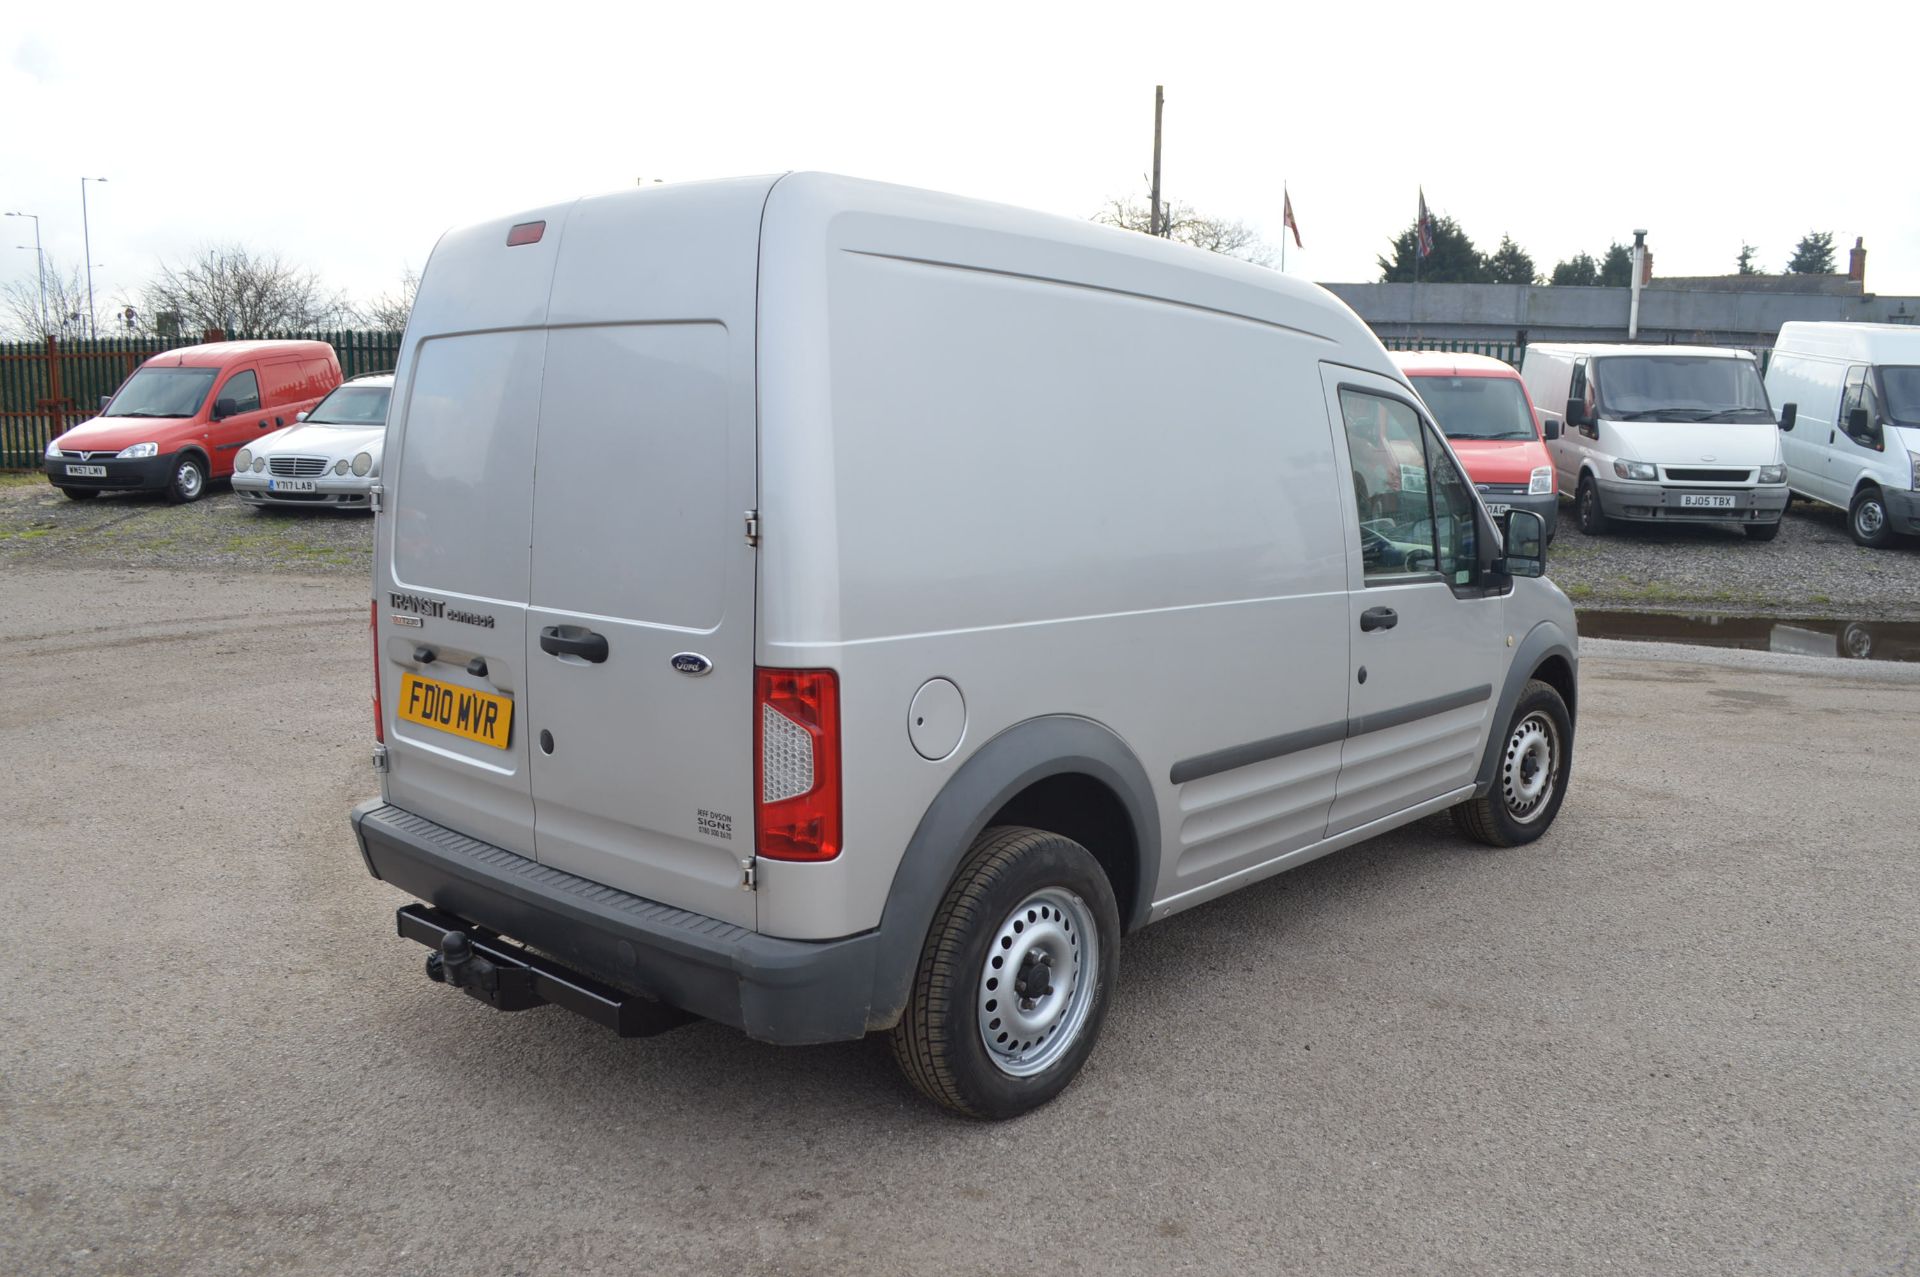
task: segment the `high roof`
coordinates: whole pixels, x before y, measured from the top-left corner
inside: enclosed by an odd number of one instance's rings
[[[1881,324],[1858,322],[1789,322],[1782,325],[1775,346],[1776,351],[1852,359],[1874,364],[1920,364],[1920,327],[1900,324]]]

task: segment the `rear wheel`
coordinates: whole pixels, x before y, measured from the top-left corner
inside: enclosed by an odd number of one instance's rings
[[[1492,787],[1487,795],[1458,804],[1450,810],[1456,827],[1465,835],[1489,846],[1508,847],[1534,841],[1551,825],[1564,798],[1571,763],[1572,723],[1563,698],[1550,684],[1532,679],[1526,686],[1506,726]]]
[[[1781,526],[1779,520],[1771,523],[1749,523],[1744,526],[1745,535],[1751,540],[1761,542],[1771,542],[1778,536]]]
[[[204,492],[207,476],[205,463],[196,455],[189,453],[178,458],[174,474],[165,491],[165,497],[171,503],[178,504],[196,501]]]
[[[67,498],[74,501],[82,501],[93,500],[99,495],[98,490],[67,487],[60,487],[59,491]]]
[[[1083,846],[1060,835],[1030,828],[996,827],[981,833],[935,914],[902,1019],[891,1036],[894,1057],[912,1084],[934,1102],[971,1117],[1011,1118],[1048,1102],[1072,1081],[1090,1054],[1102,1028],[1117,970],[1119,922],[1114,894],[1103,870]]]
[[[1575,499],[1576,514],[1579,527],[1584,534],[1592,536],[1602,535],[1608,531],[1610,521],[1601,506],[1596,483],[1591,475],[1582,475]]]
[[[1873,548],[1882,548],[1892,543],[1895,536],[1888,520],[1884,496],[1876,486],[1865,486],[1855,493],[1849,508],[1849,532],[1858,544]]]

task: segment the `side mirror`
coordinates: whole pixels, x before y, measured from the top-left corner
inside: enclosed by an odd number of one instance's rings
[[[1559,418],[1549,415],[1542,415],[1542,436],[1547,441],[1553,441],[1559,439],[1562,433],[1562,423]]]
[[[1504,569],[1511,576],[1539,577],[1544,575],[1546,552],[1546,533],[1544,516],[1532,511],[1514,510],[1506,514],[1503,529],[1505,546]]]
[[[1595,433],[1597,425],[1584,400],[1579,398],[1568,398],[1564,419],[1567,427],[1583,430],[1590,434]]]
[[[217,421],[233,415],[237,412],[237,401],[230,398],[223,398],[216,401],[211,419]]]
[[[308,418],[308,411],[301,411],[296,414],[296,422],[303,422]]]
[[[113,396],[104,394],[99,397],[99,413],[104,414]]]
[[[1797,403],[1785,403],[1781,408],[1779,420],[1779,429],[1783,432],[1792,432],[1797,419]]]

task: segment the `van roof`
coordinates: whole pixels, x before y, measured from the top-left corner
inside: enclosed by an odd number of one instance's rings
[[[1527,349],[1566,356],[1579,357],[1594,357],[1627,355],[1660,357],[1666,356],[1715,357],[1754,360],[1752,351],[1737,348],[1681,345],[1609,343],[1533,343]]]
[[[1901,364],[1920,363],[1920,327],[1900,324],[1794,321],[1782,325],[1775,344],[1776,352],[1831,356],[1878,364]]]
[[[218,368],[249,359],[275,355],[315,357],[332,357],[332,348],[327,342],[315,340],[261,340],[211,343],[175,348],[158,353],[146,360],[144,366],[169,367],[203,367]]]
[[[1389,351],[1392,361],[1408,376],[1507,376],[1518,379],[1519,373],[1513,366],[1499,359],[1474,353],[1433,350]]]

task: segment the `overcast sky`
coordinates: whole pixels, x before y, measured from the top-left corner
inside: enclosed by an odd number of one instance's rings
[[[631,183],[816,168],[958,192],[1081,217],[1139,186],[1150,161],[1153,85],[1166,85],[1164,184],[1168,197],[1254,224],[1277,245],[1283,180],[1290,186],[1306,248],[1288,251],[1288,272],[1330,282],[1377,279],[1376,255],[1413,217],[1417,185],[1487,250],[1509,232],[1546,273],[1557,260],[1648,228],[1658,275],[1730,273],[1742,241],[1758,245],[1761,268],[1778,272],[1803,232],[1833,231],[1841,270],[1856,235],[1866,238],[1872,290],[1920,294],[1920,167],[1914,161],[1916,20],[1909,4],[1483,6],[1096,4],[570,4],[555,0],[435,6],[141,4],[22,5],[0,33],[0,208],[38,213],[50,257],[81,262],[80,176],[109,178],[88,193],[100,309],[166,258],[221,240],[282,252],[358,296],[390,288],[448,226]],[[32,274],[31,224],[13,220],[2,276]]]

